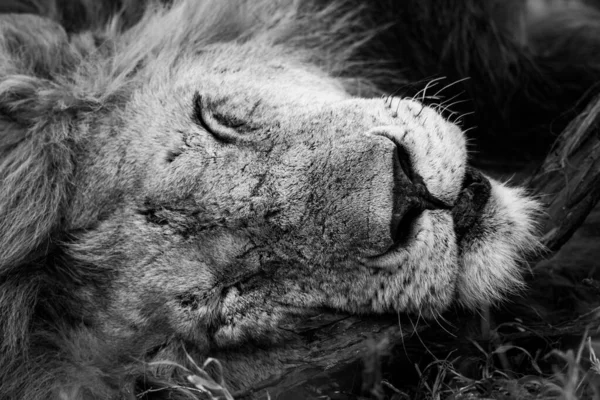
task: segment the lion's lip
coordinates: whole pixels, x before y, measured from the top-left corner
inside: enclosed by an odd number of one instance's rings
[[[477,223],[480,218],[491,195],[491,182],[477,170],[469,167],[466,172],[465,178],[463,182],[463,187],[452,209],[452,215],[454,222],[454,229],[459,242]]]

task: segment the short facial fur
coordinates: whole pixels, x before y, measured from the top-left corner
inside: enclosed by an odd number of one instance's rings
[[[8,372],[0,392],[27,398],[106,396],[132,390],[135,360],[150,361],[183,342],[205,355],[251,342],[269,343],[286,341],[278,327],[289,317],[323,307],[355,313],[411,312],[434,317],[455,302],[474,308],[497,300],[520,286],[518,263],[536,246],[532,218],[538,206],[519,189],[510,188],[467,167],[466,141],[460,128],[413,99],[354,97],[340,65],[323,67],[324,54],[334,50],[341,65],[347,53],[321,38],[314,44],[302,32],[305,15],[288,3],[248,2],[243,13],[227,1],[181,1],[169,9],[152,10],[138,25],[123,33],[107,30],[100,39],[87,33],[68,37],[57,24],[34,16],[2,16],[1,131],[0,140],[0,264],[5,299],[0,303],[4,327],[2,354],[3,363],[20,374],[24,351],[38,360],[26,389]],[[119,389],[106,384],[102,373],[122,376]],[[44,368],[54,368],[54,378],[43,377]],[[227,376],[234,385],[244,377]]]

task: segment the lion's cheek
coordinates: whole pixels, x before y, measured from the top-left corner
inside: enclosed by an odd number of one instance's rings
[[[389,140],[379,137],[361,135],[340,136],[335,142],[321,143],[317,146],[308,146],[303,142],[294,144],[270,170],[272,190],[283,210],[267,219],[281,232],[290,232],[289,241],[296,246],[306,246],[311,248],[310,252],[336,256],[376,255],[384,252],[394,243],[391,228],[394,205],[394,146]]]
[[[386,260],[378,266],[373,263],[356,264],[349,261],[337,263],[328,269],[295,271],[295,283],[290,281],[281,299],[287,303],[305,307],[326,306],[351,312],[364,313],[412,312],[433,315],[442,311],[450,305],[454,299],[459,263],[452,219],[448,212],[440,210],[426,210],[415,223],[414,229],[404,245],[378,257]]]
[[[235,346],[249,340],[253,340],[263,343],[275,343],[283,341],[289,336],[289,332],[279,329],[294,313],[294,307],[280,304],[279,300],[283,298],[283,287],[275,288],[265,282],[265,284],[252,290],[247,291],[237,287],[228,288],[221,302],[219,313],[219,325],[210,338],[218,348],[224,348]],[[299,314],[307,314],[308,310],[302,310]]]

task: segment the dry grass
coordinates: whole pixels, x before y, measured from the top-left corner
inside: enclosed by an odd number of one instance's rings
[[[480,400],[487,399],[510,400],[600,400],[600,339],[594,322],[600,319],[600,308],[593,308],[592,299],[588,297],[585,309],[590,310],[576,315],[571,312],[571,320],[565,320],[566,310],[551,309],[561,316],[558,321],[549,317],[545,310],[532,303],[530,299],[523,299],[532,309],[530,314],[537,314],[539,318],[532,324],[530,316],[505,318],[484,309],[479,316],[471,316],[462,328],[456,323],[457,335],[451,335],[445,327],[433,326],[407,338],[398,354],[390,350],[393,346],[387,341],[368,340],[362,375],[362,387],[353,389],[345,382],[338,382],[337,387],[342,389],[331,393],[325,388],[318,388],[314,396],[306,399],[333,400]],[[167,362],[161,363],[179,368],[185,372],[191,387],[181,389],[190,391],[192,395],[213,400],[233,400],[223,380],[222,366],[217,360],[209,358],[200,366],[188,356],[192,369]],[[398,366],[396,358],[405,357],[409,362]],[[579,287],[571,287],[573,291],[582,292]],[[267,393],[260,399],[271,399]],[[414,354],[424,355],[420,360]],[[545,290],[548,296],[555,295]],[[595,301],[600,305],[600,297]]]
[[[561,338],[557,341],[544,340],[534,341],[528,346],[503,341],[499,330],[506,328],[509,324],[502,324],[490,329],[488,338],[467,339],[468,344],[459,344],[443,358],[434,357],[434,360],[423,366],[416,363],[414,367],[418,376],[418,382],[415,386],[409,382],[402,384],[395,384],[385,381],[386,394],[378,399],[393,400],[409,399],[416,400],[442,400],[509,399],[536,400],[540,399],[581,400],[600,400],[600,341],[586,329],[581,333],[579,343],[573,348],[568,347],[568,339],[561,345]],[[549,326],[543,330],[533,329],[515,321],[509,327],[522,332],[523,339],[536,336],[545,340],[554,327]],[[547,345],[560,347],[544,352]]]
[[[168,389],[177,391],[183,394],[187,394],[190,399],[223,400],[234,400],[234,398],[226,386],[223,376],[223,368],[221,364],[217,359],[211,358],[207,358],[200,367],[193,358],[186,352],[187,359],[193,367],[191,370],[180,364],[166,360],[149,363],[149,366],[155,366],[160,367],[167,366],[176,368],[184,372],[186,378],[191,385],[187,387],[183,386],[170,386],[160,390]],[[137,398],[144,398],[150,392],[155,390],[151,389],[139,394]],[[216,372],[216,376],[212,377],[208,370],[211,365]]]

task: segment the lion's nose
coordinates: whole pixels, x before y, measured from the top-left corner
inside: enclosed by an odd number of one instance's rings
[[[391,236],[395,245],[402,241],[408,234],[411,230],[413,224],[418,218],[424,210],[452,209],[452,205],[432,195],[425,183],[423,179],[418,173],[413,166],[407,149],[390,135],[386,134],[386,129],[377,128],[368,132],[368,133],[385,139],[390,141],[393,147],[393,168],[389,173],[393,176],[392,203],[393,210],[391,215],[390,228]]]
[[[423,179],[414,169],[411,164],[409,156],[405,148],[401,145],[394,143],[395,148],[393,176],[394,176],[393,203],[393,210],[391,224],[391,234],[395,245],[403,241],[411,229],[415,221],[417,220],[424,210],[451,209],[451,205],[432,195],[428,189]]]
[[[414,206],[422,210],[429,209],[450,209],[452,206],[431,194],[426,185],[423,179],[415,170],[412,164],[408,152],[404,146],[384,135],[379,135],[387,138],[393,143],[395,148],[394,157],[394,172],[395,193],[410,199]]]

